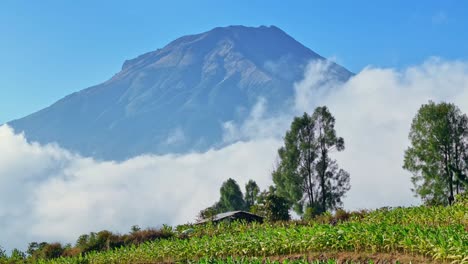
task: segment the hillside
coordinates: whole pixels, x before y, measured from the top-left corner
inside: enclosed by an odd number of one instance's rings
[[[64,257],[39,263],[196,263],[468,263],[468,235],[467,231],[468,225],[466,202],[449,207],[435,206],[431,207],[393,208],[384,208],[370,212],[366,211],[352,212],[338,211],[335,215],[327,214],[319,216],[311,221],[296,221],[256,224],[233,223],[229,224],[189,226],[179,226],[173,229],[167,226],[162,229],[165,233],[172,232],[172,236],[162,237],[151,242],[145,242],[137,246],[118,247],[102,252],[93,252],[73,257]],[[185,236],[181,231],[193,228],[192,232]],[[112,246],[112,241],[103,239],[102,243]],[[74,252],[80,255],[80,249],[76,248]]]

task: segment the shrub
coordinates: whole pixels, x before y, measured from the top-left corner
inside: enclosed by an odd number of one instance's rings
[[[67,248],[63,251],[62,256],[65,257],[73,257],[78,256],[83,253],[81,249],[76,247],[71,247],[73,248]]]
[[[39,258],[44,259],[51,259],[60,257],[64,251],[64,249],[60,243],[50,243],[52,244],[47,244],[41,249],[37,251],[38,255]]]
[[[150,228],[150,229],[135,231],[137,232],[133,232],[128,235],[124,236],[124,244],[127,245],[131,244],[136,245],[140,244],[147,241],[151,241],[159,239],[165,239],[169,238],[173,236],[173,234],[171,231],[162,229],[154,229]]]
[[[460,205],[467,206],[468,206],[468,193],[466,192],[458,194],[457,194],[455,198],[455,203]]]
[[[18,249],[14,248],[16,249],[13,249],[10,258],[10,260],[16,262],[21,262],[26,259],[26,254]]]
[[[342,209],[337,209],[335,213],[334,219],[339,223],[345,222],[349,220],[351,216],[351,214],[346,211]]]

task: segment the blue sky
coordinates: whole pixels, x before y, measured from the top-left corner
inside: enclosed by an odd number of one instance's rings
[[[248,26],[276,25],[305,45],[325,57],[333,57],[336,61],[354,72],[358,72],[367,65],[400,68],[420,63],[432,56],[438,56],[450,60],[468,60],[468,50],[467,18],[468,1],[293,1],[207,1],[203,0],[193,1],[53,1],[49,0],[39,1],[6,0],[0,2],[0,123],[24,116],[47,106],[68,94],[105,81],[118,71],[125,60],[161,47],[179,36],[207,31],[214,27],[240,24]]]

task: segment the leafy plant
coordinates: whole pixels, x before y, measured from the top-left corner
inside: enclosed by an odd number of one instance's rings
[[[193,226],[188,239],[164,239],[118,248],[103,252],[91,252],[85,255],[68,258],[63,257],[51,260],[42,260],[38,263],[141,263],[199,261],[203,263],[251,263],[257,259],[267,259],[271,256],[291,256],[308,254],[312,252],[349,252],[370,254],[387,253],[409,256],[426,256],[434,260],[455,263],[466,263],[468,259],[468,234],[466,230],[468,223],[468,211],[465,205],[456,204],[450,207],[434,206],[436,207],[384,208],[374,211],[353,213],[337,212],[329,217],[337,220],[335,224],[321,222],[317,219],[309,221],[294,221],[258,224],[234,223],[221,223],[217,225]],[[333,258],[318,263],[335,263]],[[282,262],[285,263],[306,263],[296,259],[297,262]],[[185,230],[188,226],[181,226],[176,229]]]

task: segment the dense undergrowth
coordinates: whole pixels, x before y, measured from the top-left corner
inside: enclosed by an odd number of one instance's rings
[[[328,214],[322,215],[311,221],[294,221],[262,224],[228,223],[200,226],[180,226],[171,231],[174,235],[168,238],[145,242],[139,245],[124,246],[101,252],[91,252],[71,257],[62,257],[50,260],[39,260],[38,263],[156,263],[164,262],[239,263],[257,263],[270,258],[272,263],[298,263],[313,262],[309,259],[287,260],[289,256],[305,255],[316,252],[346,252],[358,256],[362,254],[375,254],[378,262],[378,253],[417,258],[423,257],[431,261],[454,263],[468,263],[468,208],[466,204],[459,204],[449,207],[439,207],[385,208],[369,212],[364,211],[352,213],[340,211],[334,215]],[[330,259],[322,259],[320,263],[339,263],[331,257]],[[192,228],[190,235],[181,235],[181,231]]]

